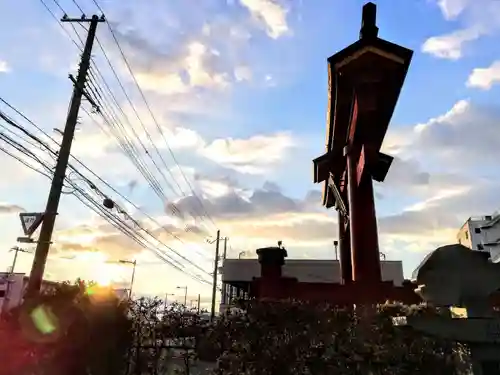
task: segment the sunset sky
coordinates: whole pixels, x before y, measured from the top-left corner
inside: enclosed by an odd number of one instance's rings
[[[290,257],[333,258],[332,241],[337,238],[336,214],[321,207],[320,186],[312,184],[312,159],[324,153],[327,91],[327,57],[358,39],[363,0],[148,0],[99,0],[145,98],[145,103],[106,24],[99,24],[97,36],[120,81],[115,78],[98,43],[93,49],[93,60],[117,99],[116,111],[140,158],[155,177],[145,178],[118,145],[110,124],[97,114],[81,112],[72,154],[120,195],[73,160],[73,164],[104,194],[117,202],[126,214],[117,214],[135,228],[130,216],[148,231],[142,233],[161,254],[163,260],[121,233],[76,199],[74,190],[65,187],[46,273],[47,279],[112,279],[117,285],[128,286],[132,267],[104,262],[137,259],[135,293],[148,295],[183,294],[176,286],[188,286],[188,301],[201,292],[205,304],[209,299],[214,246],[205,241],[214,239],[218,228],[228,239],[228,257],[237,257],[241,251],[252,257],[256,248],[283,241]],[[402,259],[407,277],[425,254],[441,244],[454,242],[458,229],[469,216],[491,214],[500,207],[498,161],[500,157],[500,43],[500,2],[496,0],[378,0],[379,36],[414,50],[413,60],[384,144],[384,151],[396,157],[385,183],[376,185],[376,202],[380,235],[380,249],[391,259]],[[9,102],[57,141],[62,137],[54,129],[63,129],[72,87],[68,74],[75,74],[80,51],[39,0],[0,1],[2,20],[0,39],[0,97]],[[0,269],[4,269],[12,263],[11,249],[20,233],[19,211],[44,211],[50,181],[0,151],[2,175],[0,182]],[[72,0],[44,0],[57,19],[65,12],[76,18],[82,14]],[[51,140],[0,101],[0,110],[50,145]],[[104,198],[74,173],[68,177],[100,203]],[[16,271],[28,273],[32,260],[31,254],[20,254]],[[55,160],[41,147],[24,143],[51,167]],[[86,35],[83,27],[63,26],[76,43]],[[76,1],[87,14],[100,13],[92,0]],[[0,119],[0,132],[13,129]],[[160,197],[153,181],[157,181],[165,198]],[[170,256],[177,268],[162,261]],[[13,139],[26,139],[18,130]],[[14,149],[0,140],[6,151]],[[199,282],[193,275],[199,275],[206,283]]]

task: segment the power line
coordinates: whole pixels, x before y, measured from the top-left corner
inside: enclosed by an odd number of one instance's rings
[[[16,156],[4,148],[0,146],[0,151],[4,152],[4,153],[13,158],[24,165],[28,168],[40,174],[46,176],[44,177],[50,178],[50,175],[43,171],[41,171],[30,165],[26,162],[17,156]]]
[[[163,179],[170,189],[175,195],[179,195],[183,197],[188,196],[181,187],[156,146],[151,135],[141,118],[136,108],[126,90],[108,56],[101,42],[97,38],[97,42],[110,69],[118,83],[120,88],[141,126],[151,145],[156,152],[165,168],[177,187],[178,192],[168,180],[165,175],[152,156],[142,141],[140,136],[138,135],[128,117],[110,89],[98,67],[94,64],[100,79],[104,84],[114,103],[117,108],[126,121],[134,136],[139,142],[142,148],[154,165]],[[96,85],[95,90],[102,93],[103,91],[94,75],[92,83]],[[161,196],[157,194],[163,203],[170,201],[164,192]],[[173,209],[173,213],[177,215],[181,213],[175,204],[171,203]],[[190,216],[196,221],[198,215],[194,213],[188,208],[187,210]],[[119,117],[113,112],[114,122],[117,123],[123,128],[124,126],[122,122],[115,120]],[[127,138],[127,132],[123,129],[122,134],[127,142],[132,143]],[[105,117],[106,113],[102,111],[98,111],[99,115]],[[105,118],[105,123],[112,124],[113,122]],[[160,185],[157,179],[155,184]],[[99,98],[94,100],[99,103]],[[119,142],[121,140],[115,135]]]
[[[82,49],[78,44],[73,38],[66,28],[63,25],[50,8],[44,0],[39,0],[40,2],[46,10],[51,16],[58,24],[64,32],[69,38],[76,47],[82,51]],[[58,2],[54,0],[54,1],[63,12],[65,15],[64,9],[60,6]]]
[[[200,199],[196,194],[176,160],[174,155],[166,139],[164,134],[155,117],[144,95],[144,94],[140,88],[126,57],[110,25],[108,24],[110,30],[124,60],[130,72],[133,77],[135,83],[140,92],[147,107],[162,137],[165,141],[169,150],[181,173],[186,182],[189,186],[194,197],[198,200],[201,205],[203,205]],[[76,46],[79,47],[72,37],[57,19],[53,13],[43,0],[40,0],[52,17],[57,20],[57,21]],[[144,126],[145,131],[151,141],[152,145],[162,160],[166,164],[158,150],[152,141],[152,139]],[[133,104],[129,98],[128,98],[132,107],[136,113],[139,121],[142,123],[142,121],[138,115]],[[110,66],[110,68],[114,69],[107,55],[104,55]],[[65,13],[64,11],[57,1],[55,1],[56,5]],[[104,54],[106,54],[105,50],[102,45],[99,43],[102,50]],[[123,88],[118,76],[115,71],[117,80]],[[73,28],[78,38],[81,39],[77,31]],[[180,189],[182,190],[175,179],[174,180]],[[167,171],[171,172],[169,168],[167,167]],[[127,94],[125,90],[123,90],[125,95]],[[211,219],[209,215],[205,216]],[[104,81],[104,77],[100,76]],[[146,148],[147,155],[149,155]],[[213,225],[215,223],[211,220]],[[110,123],[109,119],[107,123]],[[119,105],[117,106],[121,109]],[[132,130],[134,128],[131,126]],[[208,213],[205,211],[206,215]]]
[[[150,220],[163,229],[169,235],[183,243],[185,243],[182,239],[166,229],[156,220],[111,185],[93,171],[84,163],[78,158],[72,155],[71,156],[73,160],[74,160],[82,167],[90,173],[102,183],[144,215]],[[51,147],[32,134],[23,127],[16,123],[1,111],[0,112],[0,119],[5,117],[9,119],[8,124],[20,130],[31,139],[47,150],[54,156],[58,155]],[[59,148],[59,143],[54,138],[47,134],[44,130],[16,108],[1,97],[0,96],[0,101],[6,105],[48,138]],[[91,183],[89,179],[84,176],[69,162],[69,167],[83,178],[89,185],[96,186]],[[101,192],[104,197],[106,195]]]
[[[129,151],[134,148],[129,139],[129,148],[125,147],[121,143],[121,148],[143,176],[162,201],[162,202],[167,201],[166,195],[162,190],[160,185],[151,172],[147,170],[147,166],[142,162],[142,164],[138,162],[139,155],[136,151],[136,154],[132,156]],[[82,47],[83,41],[73,24],[70,24],[80,42],[81,46],[77,43],[61,22],[50,9],[43,0],[40,0],[46,9],[56,21],[74,44],[75,44],[80,51],[83,51]],[[133,127],[128,120],[128,118],[114,96],[102,74],[92,58],[91,60],[96,70],[101,79],[104,83],[108,91],[112,96],[115,103],[128,122],[133,131]],[[58,2],[54,0],[59,9],[66,15],[65,11]],[[111,122],[106,117],[105,122],[107,122],[108,126],[112,127]],[[146,154],[151,157],[145,147],[144,147]],[[115,133],[115,136],[120,142],[119,137]],[[113,116],[116,122],[116,117],[114,113]],[[161,169],[157,168],[161,174],[162,173]],[[179,212],[176,208],[174,213]],[[126,95],[126,92],[124,88],[123,89]]]
[[[181,213],[177,206],[168,199],[162,189],[158,181],[148,169],[145,162],[143,162],[131,140],[127,136],[122,123],[121,125],[122,131],[120,132],[124,137],[125,141],[119,139],[116,129],[113,133],[119,144],[120,148],[136,167],[146,180],[159,198],[164,202],[170,202],[169,207],[174,215],[180,215]],[[178,183],[159,152],[145,126],[135,108],[111,62],[103,46],[98,38],[96,39],[110,68],[118,82],[124,94],[131,106],[156,152],[162,160],[165,167],[176,184],[181,191],[182,195],[186,196],[182,189]],[[134,128],[128,120],[128,118],[114,96],[98,67],[95,63],[95,59],[91,59],[92,64],[98,74],[97,74],[106,87],[108,92],[112,95],[113,101],[128,123],[130,128],[135,133]],[[46,9],[61,27],[75,45],[81,50],[82,49],[50,9],[46,5],[43,0],[40,0]],[[169,182],[148,151],[146,147],[142,144],[144,150],[146,154],[153,162],[165,181],[176,195],[175,190]],[[104,119],[105,123],[112,129],[113,123],[122,122],[117,120],[116,113]],[[151,109],[146,100],[146,105],[152,116],[164,139],[166,140],[161,128],[152,114]],[[186,181],[190,188],[193,195],[203,207],[202,200],[195,194],[194,190],[187,180]],[[71,23],[72,28],[80,42],[83,43],[82,39],[75,28]],[[65,14],[67,14],[57,0],[54,1],[58,8]],[[194,215],[188,207],[188,212],[197,223],[197,215]],[[179,170],[185,179],[186,177],[176,161]],[[205,216],[209,218],[214,226],[214,223],[205,210]],[[175,156],[169,146],[169,150],[175,160]],[[104,111],[100,111],[99,114],[104,117]],[[97,84],[97,80],[94,75],[94,84]],[[135,134],[140,143],[142,143],[141,139]],[[186,224],[186,230],[189,231],[189,226]],[[101,12],[102,8],[96,4]],[[199,235],[195,230],[194,234]],[[90,72],[89,76],[92,76],[92,72]],[[76,0],[74,4],[78,5]],[[144,95],[141,90],[142,97]],[[203,215],[199,218],[203,218]],[[124,56],[123,51],[121,52]],[[117,38],[113,35],[115,39]],[[118,45],[120,49],[122,48]],[[134,76],[134,81],[136,81]]]
[[[96,39],[97,43],[101,50],[105,59],[119,86],[149,141],[159,157],[163,165],[181,193],[179,194],[168,180],[163,172],[149,152],[126,115],[123,109],[117,100],[95,62],[92,63],[98,74],[90,73],[91,79],[89,80],[94,87],[90,87],[90,91],[96,93],[93,98],[96,103],[100,103],[105,96],[96,76],[103,82],[115,105],[128,124],[133,134],[134,138],[138,140],[142,148],[174,195],[188,196],[181,187],[156,146],[152,137],[137,111],[114,67],[103,45],[97,37]],[[125,140],[125,143],[115,132],[113,133],[123,151],[149,183],[162,202],[169,201],[160,184],[154,177],[152,173],[148,171],[149,176],[144,175],[146,170],[137,165],[140,157],[132,142],[129,138],[122,122],[118,120],[116,113],[112,110],[112,106],[106,106],[107,111],[113,115],[111,116],[107,115],[105,111],[101,111],[100,104],[97,109],[97,113],[101,116],[109,127],[113,127],[113,124],[119,125],[119,132]],[[172,208],[172,213],[178,215],[182,212],[171,202]],[[190,209],[186,209],[196,222],[197,216]],[[135,151],[136,155],[130,156],[130,150]],[[178,167],[181,173],[183,171]]]
[[[125,143],[119,139],[115,132],[114,134],[118,141],[120,148],[143,176],[156,194],[162,201],[162,203],[169,202],[169,207],[174,215],[180,216],[182,214],[175,204],[168,199],[163,191],[159,182],[148,169],[146,163],[140,160],[139,155],[135,149],[135,155],[132,154],[135,148],[129,138]],[[96,39],[102,50],[106,60],[119,84],[124,94],[137,115],[140,122],[142,122],[137,112],[113,66],[103,47],[98,38]],[[94,59],[91,57],[91,65],[93,64],[101,80],[105,85],[115,104],[126,120],[133,131],[134,129],[120,105],[115,98],[99,68],[95,63]],[[77,48],[82,51],[82,47],[77,43],[68,31],[43,0],[40,0],[45,8],[56,21]],[[158,170],[166,182],[171,188],[175,195],[177,194],[164,175],[160,168],[156,166]],[[71,22],[71,26],[80,42],[81,45],[84,42]],[[58,8],[66,15],[65,11],[57,0],[54,1]],[[188,207],[187,211],[197,223],[197,218]],[[104,120],[107,125],[112,127],[113,122],[106,118]],[[180,187],[176,181],[170,169],[166,166],[167,170],[178,186]],[[143,146],[146,154],[156,164],[147,149]],[[158,151],[153,141],[151,142],[153,147]],[[200,233],[190,231],[198,236]],[[198,196],[194,197],[201,203]],[[113,115],[115,122],[117,116]],[[98,114],[103,115],[103,110]],[[186,231],[190,227],[186,225]],[[136,137],[140,142],[140,137]],[[101,8],[97,8],[102,12]],[[93,75],[91,71],[89,75]],[[183,191],[182,194],[186,195]]]
[[[146,98],[144,93],[139,84],[134,73],[122,48],[114,31],[109,22],[106,23],[123,59],[130,74],[145,104],[148,111],[164,141],[174,162],[178,168],[183,178],[189,187],[190,191],[199,203],[207,218],[211,221],[215,228],[217,228],[217,226],[207,211],[202,201],[196,193],[193,188],[191,184],[182,170],[170,146],[168,141],[151,108]],[[104,13],[97,0],[93,0],[93,3],[96,5],[100,12]],[[102,49],[102,47],[98,41],[98,43]]]
[[[125,196],[118,191],[94,172],[80,160],[75,157],[73,157],[79,164],[108,187],[146,216],[157,225],[174,238],[183,243],[185,242],[183,240],[174,234],[166,230],[159,222],[142,210]],[[204,273],[210,275],[207,271],[198,266],[189,259],[185,257],[171,247],[156,238],[149,230],[145,228],[122,209],[119,205],[115,204],[120,212],[135,224],[139,228],[157,241],[176,255]],[[22,131],[27,136],[35,141],[51,153],[49,154],[56,155],[56,152],[44,142],[21,126],[16,123],[11,119],[9,119],[8,124]],[[103,198],[109,198],[100,189],[78,170],[73,165],[69,164],[70,169],[81,177],[91,189]],[[41,128],[2,98],[0,96],[0,101],[6,104],[39,130],[57,145],[59,144],[51,137],[44,132]],[[43,162],[32,154],[31,158],[35,157],[38,162],[43,165]],[[0,111],[0,118],[8,117]],[[25,153],[33,154],[28,150],[24,149]],[[11,141],[18,145],[18,143],[12,140]],[[71,182],[73,188],[75,184]]]
[[[158,252],[155,248],[142,234],[130,227],[124,220],[104,209],[99,202],[94,199],[87,193],[69,179],[67,177],[66,182],[76,190],[81,195],[72,194],[85,205],[96,213],[124,234],[143,248],[151,251],[164,262],[190,277],[200,282],[209,284],[210,282],[203,279],[198,275],[193,275],[188,273],[183,269],[183,265],[171,258],[167,258],[164,254]],[[50,172],[50,167],[46,165],[43,161],[37,158],[26,149],[19,145],[19,143],[0,132],[0,139],[9,141],[8,143],[12,145],[16,145],[16,150],[33,159]],[[4,148],[0,146],[0,151],[4,152],[8,155],[19,161],[32,170],[50,179],[53,177],[50,174],[39,170],[28,164]]]

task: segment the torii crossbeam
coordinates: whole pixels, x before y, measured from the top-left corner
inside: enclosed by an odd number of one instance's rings
[[[315,183],[324,182],[323,203],[327,208],[336,207],[339,213],[339,229],[340,257],[342,277],[345,284],[353,282],[376,283],[381,281],[381,276],[376,215],[374,201],[373,180],[383,182],[393,160],[391,156],[381,153],[380,149],[407,73],[413,52],[403,47],[379,38],[376,23],[376,5],[370,2],[363,7],[362,23],[359,40],[327,59],[329,87],[326,153],[313,161]]]

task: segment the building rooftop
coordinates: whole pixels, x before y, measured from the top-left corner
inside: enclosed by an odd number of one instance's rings
[[[297,278],[299,282],[320,283],[340,283],[341,279],[340,268],[340,261],[332,259],[286,259],[282,269],[283,276]],[[251,259],[225,259],[221,268],[220,267],[222,281],[234,281],[249,282],[255,277],[260,277],[261,269],[258,259],[253,258]],[[397,285],[401,285],[404,279],[402,261],[388,260],[390,261],[381,260],[382,279],[386,281],[392,281]]]

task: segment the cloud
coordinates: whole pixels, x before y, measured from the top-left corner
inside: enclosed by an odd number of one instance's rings
[[[283,240],[296,247],[321,244],[329,244],[336,235],[335,221],[327,211],[321,209],[321,198],[318,191],[311,191],[302,199],[293,198],[284,194],[276,183],[267,180],[260,189],[244,189],[236,181],[228,179],[217,179],[211,182],[218,186],[218,194],[201,195],[197,198],[190,196],[181,198],[174,203],[181,212],[199,212],[200,203],[198,199],[202,201],[202,205],[224,233],[228,233],[235,248],[252,249],[272,243],[279,239]],[[209,177],[197,178],[196,183],[209,181]]]
[[[11,71],[10,67],[6,61],[0,59],[0,73],[9,73]]]
[[[233,14],[218,14],[211,15],[194,13],[189,11],[189,20],[184,20],[190,27],[184,27],[183,20],[177,19],[175,28],[164,25],[153,33],[148,28],[140,27],[138,22],[129,22],[125,25],[118,22],[113,22],[113,27],[141,87],[148,92],[161,95],[186,97],[190,95],[204,95],[208,89],[213,96],[215,91],[225,92],[236,81],[250,80],[252,74],[252,70],[247,59],[250,51],[256,47],[248,43],[251,38],[250,26],[246,20]],[[280,24],[279,15],[282,7],[269,1],[259,0],[256,4],[251,0],[249,6],[272,24],[272,35],[281,35],[284,26]],[[110,54],[117,55],[117,62],[120,57],[110,37],[105,41]],[[122,64],[121,69],[125,78],[128,74],[127,67]],[[164,37],[158,38],[160,32]],[[205,12],[209,11],[202,6]]]
[[[237,66],[234,71],[234,75],[237,81],[250,81],[252,78],[252,73],[251,69],[247,66]]]
[[[203,31],[203,23],[181,33],[176,29],[170,29],[166,26],[151,35],[150,29],[137,26],[133,23],[125,25],[114,21],[113,26],[116,35],[132,69],[139,85],[145,91],[161,95],[185,97],[206,89],[215,90],[225,90],[230,84],[230,73],[232,69],[232,63],[214,47],[215,42],[208,36]],[[105,41],[109,55],[117,57],[113,61],[120,61],[121,57],[112,39],[108,37]],[[127,68],[122,62],[119,66],[120,75],[129,80],[131,79]],[[163,40],[157,42],[156,36],[158,32],[165,34]]]
[[[276,0],[240,0],[241,5],[247,8],[255,19],[266,28],[267,34],[272,38],[276,39],[286,34],[289,30],[286,18],[287,10]]]
[[[129,31],[117,31],[118,36],[123,44],[127,56],[131,61],[138,84],[145,90],[165,95],[173,95],[186,94],[198,88],[223,89],[229,85],[229,76],[221,62],[222,56],[215,50],[210,48],[201,41],[194,39],[181,41],[172,48],[171,52],[165,53],[142,37],[135,31],[134,35]]]
[[[26,212],[26,210],[22,207],[18,205],[6,203],[0,203],[0,214],[6,214],[17,213]]]
[[[430,54],[440,58],[453,60],[457,60],[461,58],[463,54],[463,47],[465,43],[477,39],[481,34],[478,30],[472,29],[464,29],[462,30],[458,30],[446,35],[436,36],[427,39],[422,46],[422,52]]]
[[[395,157],[392,164],[386,179],[385,183],[392,186],[403,186],[406,188],[409,186],[418,186],[427,185],[430,180],[430,173],[421,170],[418,162],[413,159],[402,159],[398,157]]]
[[[495,165],[500,155],[498,145],[500,141],[500,109],[493,107],[476,105],[467,100],[460,100],[445,115],[430,120],[426,123],[415,126],[412,136],[414,137],[413,146],[413,153],[423,155],[427,152],[432,152],[434,158],[446,163],[447,167],[458,166],[468,167],[483,164]]]
[[[235,170],[241,173],[254,174],[262,174],[282,159],[284,155],[294,145],[294,141],[290,133],[278,133],[273,135],[256,135],[246,139],[235,139],[231,138],[223,139],[217,139],[206,145],[200,152],[205,157],[221,165]]]
[[[188,242],[198,238],[194,236],[193,231],[186,231],[182,225],[176,226],[170,218],[163,215],[155,217],[154,221],[138,218],[137,221],[147,232],[138,229],[140,243],[136,241],[131,237],[126,235],[109,223],[100,218],[96,221],[85,223],[55,232],[53,248],[55,252],[70,254],[77,256],[82,253],[96,253],[107,259],[133,259],[143,252],[151,253],[153,249],[175,264],[179,264],[181,259],[171,250],[183,246],[183,241]],[[144,247],[141,242],[149,245],[150,249]],[[129,220],[129,225],[134,226]]]
[[[390,147],[384,148],[395,152],[401,158],[415,158],[423,160],[433,160],[434,166],[446,166],[447,170],[463,170],[470,167],[474,168],[479,165],[483,167],[496,165],[496,161],[500,155],[500,150],[497,145],[500,140],[500,109],[494,106],[480,105],[467,99],[463,99],[456,102],[448,112],[435,118],[431,118],[427,122],[400,129],[393,138],[389,135]]]
[[[485,68],[475,68],[472,72],[468,78],[467,83],[467,87],[473,87],[478,88],[484,90],[489,90],[495,84],[500,82],[500,60],[492,63],[489,67]]]
[[[403,212],[386,217],[380,217],[379,226],[381,233],[391,235],[396,238],[406,239],[439,241],[443,243],[456,241],[456,234],[461,226],[469,216],[490,214],[500,208],[500,202],[497,192],[500,187],[499,183],[489,183],[483,181],[467,188],[457,189],[441,193],[407,209]]]
[[[379,226],[381,237],[385,242],[401,245],[401,241],[414,243],[413,250],[431,250],[435,245],[456,241],[455,236],[463,222],[470,216],[490,214],[500,208],[500,199],[497,192],[500,187],[500,181],[496,176],[497,161],[500,156],[498,145],[500,141],[500,110],[495,107],[480,106],[468,100],[460,100],[448,111],[442,115],[411,127],[402,128],[389,140],[390,148],[397,151],[397,156],[384,184],[380,185],[381,191],[390,194],[395,188],[413,201],[402,210],[388,216],[379,216]],[[427,166],[428,170],[423,169],[423,165]]]
[[[437,0],[438,4],[446,20],[452,20],[458,17],[466,8],[470,2],[469,0]]]
[[[500,29],[500,3],[495,0],[437,0],[437,3],[440,8],[443,15],[446,20],[455,22],[459,18],[464,26],[457,30],[447,34],[438,36],[431,37],[425,41],[422,47],[422,51],[433,55],[439,58],[454,60],[460,59],[463,55],[465,45],[483,36],[495,33]]]

